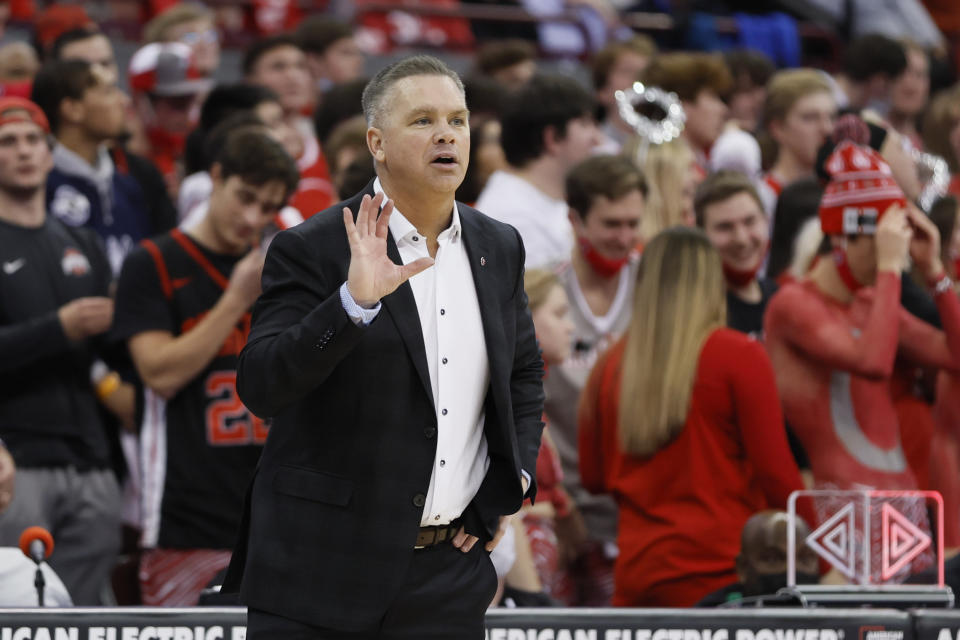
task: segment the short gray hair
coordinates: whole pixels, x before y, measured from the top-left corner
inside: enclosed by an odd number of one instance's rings
[[[382,69],[367,83],[362,95],[362,106],[364,115],[369,126],[373,126],[377,123],[381,122],[383,113],[383,101],[392,86],[398,81],[408,77],[422,75],[436,75],[449,77],[455,84],[461,93],[465,95],[465,88],[459,75],[442,61],[432,56],[426,55],[416,55],[395,62]]]

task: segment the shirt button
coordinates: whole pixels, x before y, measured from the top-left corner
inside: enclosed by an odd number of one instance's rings
[[[441,317],[443,315],[445,315],[445,309],[441,308],[440,313]]]
[[[423,432],[425,437],[429,439],[432,438],[436,435],[436,428],[432,427],[426,427]]]
[[[416,235],[412,237],[412,240],[415,242],[417,242],[421,239]]]
[[[445,466],[445,460],[440,460],[440,463],[439,463],[441,467]]]
[[[441,412],[444,416],[448,414],[448,411],[445,407]]]
[[[447,358],[443,358],[442,360],[442,364],[446,364],[448,363],[448,359]]]
[[[439,515],[435,515],[434,520],[437,521],[440,519],[440,515],[438,514]]]
[[[419,507],[423,507],[425,503],[425,494],[416,494],[413,498],[413,502],[414,506]]]

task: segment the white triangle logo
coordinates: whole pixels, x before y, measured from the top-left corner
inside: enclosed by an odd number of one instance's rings
[[[822,539],[824,546],[834,554],[839,557],[844,557],[847,549],[847,527],[845,523],[843,525],[835,527],[832,531],[828,532]]]
[[[855,579],[854,512],[854,503],[850,502],[832,516],[806,538],[806,543],[819,555],[850,579]]]

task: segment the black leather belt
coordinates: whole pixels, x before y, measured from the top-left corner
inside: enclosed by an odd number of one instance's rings
[[[420,527],[414,549],[420,549],[434,546],[441,543],[452,540],[462,525],[458,519],[446,525],[430,526]]]

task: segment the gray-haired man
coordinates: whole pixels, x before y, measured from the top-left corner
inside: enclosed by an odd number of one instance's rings
[[[255,307],[252,331],[239,365],[238,390],[245,405],[272,424],[251,495],[242,533],[225,589],[242,580],[241,597],[248,606],[250,638],[483,638],[483,614],[496,589],[496,576],[488,555],[505,529],[505,516],[518,510],[525,495],[535,495],[533,477],[542,426],[542,366],[523,289],[523,247],[516,230],[453,200],[463,178],[469,151],[469,125],[462,85],[457,75],[436,59],[418,55],[385,68],[369,84],[362,99],[368,123],[367,142],[379,176],[341,209],[330,209],[277,236],[270,249],[263,271],[263,295]]]

